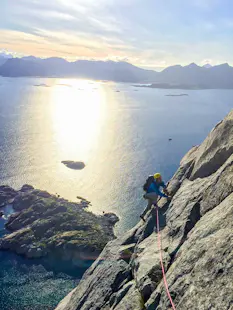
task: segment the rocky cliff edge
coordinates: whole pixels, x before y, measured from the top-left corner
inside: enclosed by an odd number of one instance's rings
[[[168,285],[177,310],[186,310],[190,309],[205,310],[215,309],[228,310],[233,310],[233,146],[233,110],[228,116],[213,129],[205,140],[200,146],[192,148],[181,161],[179,168],[169,183],[169,189],[173,195],[172,201],[168,204],[163,198],[159,203],[160,210],[159,215],[161,225],[162,251]],[[147,217],[146,223],[141,222],[123,236],[109,242],[99,257],[86,272],[77,288],[61,301],[55,310],[138,310],[145,309],[152,310],[156,309],[165,310],[172,309],[164,288],[157,244],[156,221],[156,215],[153,210]]]

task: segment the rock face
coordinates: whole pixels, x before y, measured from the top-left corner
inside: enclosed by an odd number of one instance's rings
[[[225,119],[215,126],[215,127],[211,132],[207,138],[202,144],[199,148],[197,153],[196,158],[190,179],[193,180],[199,177],[204,177],[208,176],[217,170],[229,157],[233,152],[233,113],[230,113]]]
[[[15,191],[7,186],[1,187],[0,198],[7,200],[9,195],[14,197],[13,208],[17,212],[10,216],[6,225],[7,230],[12,233],[5,235],[0,241],[0,250],[10,250],[30,258],[39,258],[44,257],[62,261],[72,267],[81,265],[86,261],[95,260],[108,241],[114,238],[113,227],[119,218],[112,214],[107,214],[104,216],[97,216],[90,212],[86,211],[86,206],[81,200],[81,203],[73,203],[66,200],[50,194],[45,191],[36,190],[32,186],[24,185],[20,191]]]
[[[169,289],[177,310],[193,309],[198,310],[233,310],[233,153],[233,110],[225,119],[214,128],[203,143],[198,147],[194,147],[182,160],[178,170],[170,181],[168,187],[173,196],[171,202],[167,202],[164,198],[159,201],[160,232],[162,239],[162,255]],[[57,306],[56,310],[98,310],[133,309],[164,310],[171,309],[170,302],[165,291],[160,264],[160,253],[157,241],[156,215],[153,209],[148,215],[145,223],[141,222],[123,236],[109,242],[99,257],[86,272],[78,287],[74,290]]]

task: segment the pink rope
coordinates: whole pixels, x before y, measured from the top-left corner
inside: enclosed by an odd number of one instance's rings
[[[158,244],[159,249],[160,253],[160,261],[163,277],[164,284],[167,294],[167,295],[169,299],[173,310],[177,310],[176,309],[171,296],[169,290],[167,281],[164,267],[163,262],[162,251],[161,240],[160,231],[159,222],[159,218],[158,205],[156,205],[157,224],[157,228]]]

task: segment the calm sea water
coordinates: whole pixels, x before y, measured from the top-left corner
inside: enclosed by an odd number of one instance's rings
[[[0,310],[52,310],[60,301],[66,295],[75,287],[76,287],[79,281],[75,278],[63,273],[55,273],[52,271],[47,269],[38,262],[36,262],[22,258],[11,253],[0,252],[0,261],[1,265],[0,276]]]
[[[84,197],[92,202],[91,210],[97,213],[114,212],[121,218],[115,232],[119,234],[136,224],[140,213],[145,205],[142,195],[142,185],[147,175],[158,171],[162,173],[166,182],[171,177],[177,168],[182,157],[192,146],[201,143],[213,126],[227,114],[233,106],[233,90],[203,90],[199,91],[161,90],[142,88],[136,88],[129,84],[120,84],[66,79],[0,78],[0,184],[8,184],[17,188],[27,183],[75,201],[77,195]],[[73,287],[75,279],[67,278],[63,275],[59,277],[34,264],[29,266],[27,261],[1,253],[0,258],[5,269],[5,274],[0,273],[0,296],[8,297],[14,295],[21,296],[23,303],[34,286],[35,298],[30,299],[33,305],[31,309],[38,309],[38,302],[53,305]],[[86,168],[80,171],[71,170],[61,164],[61,160],[80,160],[85,162]],[[16,292],[16,287],[9,284],[14,279],[24,279],[28,285]],[[41,285],[48,288],[37,295],[39,282],[35,281],[39,272]],[[189,95],[182,97],[168,97],[167,94],[185,93]],[[26,269],[29,277],[24,274]]]

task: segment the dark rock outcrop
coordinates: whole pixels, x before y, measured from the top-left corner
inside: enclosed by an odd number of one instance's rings
[[[86,165],[82,162],[79,162],[67,160],[68,161],[62,161],[63,164],[67,167],[71,169],[78,170],[80,170],[84,168],[85,166]]]
[[[189,151],[182,160],[179,168],[169,183],[168,187],[173,196],[170,203],[163,198],[159,202],[159,214],[161,226],[162,248],[162,253],[169,290],[177,309],[182,310],[192,309],[199,310],[233,310],[233,181],[233,110],[223,121],[214,128],[203,143]],[[160,263],[160,253],[157,241],[157,233],[155,212],[153,210],[147,217],[145,223],[141,222],[123,236],[109,242],[99,257],[86,272],[78,287],[74,290],[57,306],[56,310],[97,310],[134,309],[163,310],[172,309],[164,287]]]
[[[1,189],[7,199],[12,196],[14,196],[13,207],[16,212],[10,216],[5,226],[12,233],[4,235],[0,242],[0,249],[13,251],[29,258],[39,258],[43,257],[56,260],[63,261],[74,267],[81,264],[86,261],[92,261],[98,256],[108,241],[114,238],[113,227],[118,220],[116,216],[112,214],[107,214],[104,216],[98,216],[90,212],[86,211],[86,206],[81,200],[81,203],[74,203],[50,194],[48,192],[35,189],[31,186],[25,184],[18,192],[7,186],[2,186]]]
[[[17,192],[12,188],[8,186],[3,185],[1,186],[0,187],[0,207],[3,207],[4,206],[9,202],[13,200],[17,194]]]

